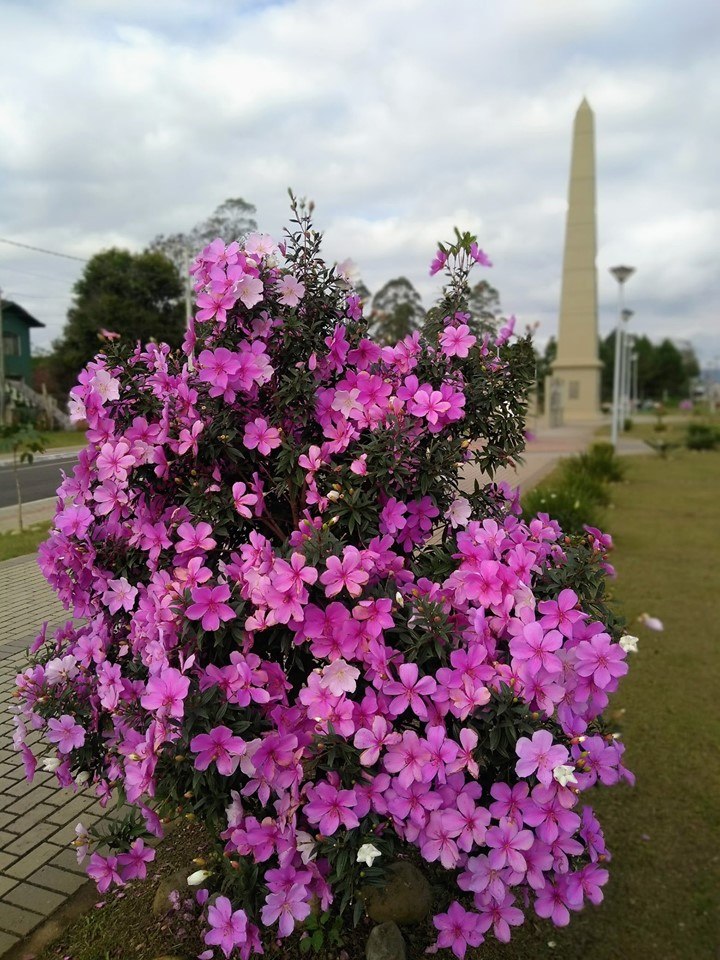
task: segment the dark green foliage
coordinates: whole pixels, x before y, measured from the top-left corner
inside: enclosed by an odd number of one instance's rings
[[[720,439],[719,432],[713,425],[698,423],[692,423],[688,425],[685,442],[688,449],[695,450],[710,450],[715,449]]]
[[[80,370],[103,348],[101,330],[120,333],[124,341],[133,345],[138,339],[145,343],[151,339],[168,342],[172,346],[179,346],[184,332],[184,307],[182,301],[182,285],[173,264],[162,254],[157,252],[132,253],[126,250],[112,249],[96,255],[87,264],[82,276],[74,286],[74,305],[69,309],[67,322],[60,339],[54,343],[50,364],[54,381],[60,394],[64,399],[75,384]]]
[[[384,344],[394,344],[419,328],[423,321],[425,314],[420,295],[409,280],[404,277],[398,277],[387,282],[373,297],[370,315],[371,328],[375,339]]]

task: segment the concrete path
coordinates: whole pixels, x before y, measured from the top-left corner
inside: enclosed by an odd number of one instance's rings
[[[74,850],[69,845],[74,838],[75,824],[80,820],[89,825],[97,820],[101,812],[92,794],[58,790],[54,775],[38,771],[32,784],[25,781],[22,759],[12,748],[13,723],[9,712],[16,675],[27,666],[26,651],[45,619],[57,626],[67,618],[65,612],[40,573],[32,555],[0,563],[0,956],[37,927],[86,881],[84,871],[77,863]],[[36,733],[28,742],[36,742],[41,738]]]
[[[70,844],[74,837],[74,826],[80,818],[88,826],[102,814],[92,794],[58,790],[53,775],[38,772],[32,785],[25,781],[21,757],[12,750],[12,722],[8,713],[15,677],[27,664],[25,652],[45,619],[53,626],[65,621],[66,613],[42,577],[33,555],[0,563],[0,956],[36,928],[86,881]],[[537,430],[519,467],[502,471],[497,477],[528,490],[552,469],[559,458],[579,452],[592,442],[595,427],[590,425]],[[33,519],[51,519],[55,499],[28,505]],[[0,521],[11,522],[0,510]]]

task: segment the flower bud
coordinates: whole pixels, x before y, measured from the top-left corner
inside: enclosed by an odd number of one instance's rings
[[[199,870],[194,872],[189,876],[187,878],[187,884],[190,886],[198,886],[211,876],[211,872],[206,870]]]

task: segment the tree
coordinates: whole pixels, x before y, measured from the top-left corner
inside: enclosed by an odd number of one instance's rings
[[[387,282],[373,298],[370,319],[374,327],[375,336],[383,343],[394,344],[419,328],[425,317],[425,312],[420,295],[409,280],[404,277],[398,277]]]
[[[256,207],[242,198],[229,198],[220,204],[209,218],[196,225],[187,233],[178,233],[167,236],[160,234],[149,245],[149,250],[161,252],[174,263],[181,276],[186,277],[186,257],[192,257],[219,236],[228,244],[248,233],[257,230],[257,223],[255,219]]]
[[[74,288],[74,303],[69,310],[67,322],[60,339],[53,344],[50,372],[60,394],[63,398],[75,383],[80,370],[101,348],[100,336],[103,329],[116,332],[129,341],[163,340],[176,347],[181,343],[184,329],[184,307],[182,301],[182,285],[173,264],[160,252],[131,253],[125,250],[111,249],[93,256]]]
[[[679,346],[666,338],[657,346],[646,335],[632,335],[631,352],[637,355],[637,376],[638,398],[660,401],[670,398],[680,398],[688,395],[690,384],[699,369],[692,345],[684,342]],[[600,358],[603,363],[601,387],[602,402],[612,403],[615,354],[615,330],[600,342]]]
[[[468,298],[468,310],[471,318],[469,324],[471,330],[476,336],[481,337],[486,333],[494,333],[503,319],[499,293],[488,281],[484,280],[476,284],[470,291]]]

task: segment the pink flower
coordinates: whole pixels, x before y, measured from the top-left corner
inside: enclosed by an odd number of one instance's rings
[[[600,689],[604,689],[610,685],[612,681],[627,673],[626,653],[619,644],[614,644],[606,633],[600,633],[588,640],[581,641],[573,651],[576,661],[576,668],[579,675],[583,677],[592,677],[594,682]]]
[[[288,936],[293,930],[295,926],[295,921],[302,921],[307,918],[311,910],[307,890],[303,885],[295,883],[288,889],[277,892],[269,893],[261,912],[262,923],[268,926],[280,918],[278,928],[280,937]]]
[[[85,741],[85,731],[83,727],[75,722],[75,718],[67,714],[63,714],[58,718],[49,718],[47,739],[56,744],[59,752],[65,754],[83,746]]]
[[[406,709],[410,708],[419,719],[427,719],[427,708],[422,698],[424,696],[429,697],[436,691],[436,681],[431,676],[425,676],[419,679],[418,665],[414,663],[401,664],[398,670],[399,679],[395,681],[388,681],[383,688],[383,692],[392,697],[389,707],[391,713],[396,716],[402,714]]]
[[[500,870],[507,866],[517,873],[524,874],[526,866],[522,851],[528,850],[534,842],[534,836],[530,830],[521,830],[513,821],[503,818],[498,825],[487,830],[485,841],[486,845],[491,848],[488,857],[491,869]]]
[[[481,907],[480,927],[485,933],[492,924],[494,934],[500,942],[507,943],[511,940],[510,926],[522,925],[524,918],[522,911],[514,906],[515,899],[511,893],[507,893],[501,901],[495,902],[491,900],[486,906]]]
[[[97,472],[99,481],[112,480],[123,483],[127,480],[128,470],[135,464],[135,457],[130,454],[130,446],[126,441],[122,440],[116,443],[108,442],[102,446],[96,462]]]
[[[104,857],[97,853],[93,853],[87,866],[86,871],[89,876],[96,881],[98,891],[102,893],[106,892],[112,884],[122,885],[123,881],[118,870],[118,858],[114,856]]]
[[[215,762],[219,773],[229,777],[235,772],[241,756],[245,753],[247,743],[240,737],[234,736],[229,728],[221,725],[214,728],[207,734],[202,734],[194,737],[190,744],[190,750],[198,755],[195,760],[195,768],[202,771],[207,769],[211,762]]]
[[[430,276],[436,275],[445,265],[447,261],[447,255],[443,250],[438,249],[433,260],[430,265],[429,272]]]
[[[207,945],[219,946],[227,959],[235,947],[244,944],[247,938],[247,914],[241,909],[233,911],[231,903],[227,897],[221,895],[208,910],[208,919],[211,929],[205,934],[204,941]]]
[[[484,938],[479,925],[480,916],[476,913],[467,911],[455,900],[446,913],[434,916],[433,923],[439,933],[436,943],[437,948],[450,948],[455,956],[461,960],[465,957],[467,946],[477,947],[482,943]]]
[[[154,849],[146,847],[142,839],[138,838],[132,843],[129,851],[118,856],[118,861],[123,883],[135,879],[145,879],[147,875],[147,864],[155,859],[156,854]]]
[[[565,763],[569,755],[567,749],[561,745],[553,745],[552,733],[544,729],[535,732],[531,739],[522,736],[516,743],[516,752],[519,758],[515,767],[517,775],[521,777],[527,777],[536,772],[539,781],[546,786],[551,785],[553,771],[555,767]]]
[[[221,584],[215,587],[198,587],[192,590],[191,594],[193,602],[186,610],[187,618],[194,620],[201,620],[202,629],[208,631],[214,631],[219,628],[221,621],[226,622],[236,618],[236,613],[225,601],[229,599],[231,594],[229,586],[225,584]]]
[[[464,358],[468,357],[470,348],[476,343],[476,337],[470,333],[469,327],[465,324],[460,324],[457,326],[449,326],[440,334],[439,339],[442,351],[448,357],[456,356],[460,358]]]
[[[547,879],[545,886],[537,894],[535,905],[536,912],[541,918],[551,919],[556,926],[567,926],[570,920],[569,909],[578,910],[582,905],[582,892],[576,887],[569,887],[565,877],[560,877],[555,884]]]
[[[275,427],[270,427],[265,419],[261,418],[257,418],[246,425],[243,440],[244,445],[249,449],[257,449],[261,455],[266,456],[274,449],[281,445],[281,440],[279,431]]]
[[[257,496],[253,493],[247,493],[247,487],[245,483],[241,482],[235,482],[232,487],[232,495],[234,504],[236,509],[239,514],[247,519],[252,519],[252,514],[250,508],[257,503]]]
[[[277,284],[276,289],[279,294],[279,302],[285,306],[294,307],[298,304],[305,294],[305,285],[293,276],[288,274],[283,277]]]
[[[315,786],[311,785],[306,792],[309,800],[303,808],[305,815],[310,823],[317,823],[320,831],[324,836],[332,836],[342,824],[347,830],[359,826],[359,821],[352,809],[356,804],[357,800],[354,790],[338,790],[329,783],[322,781]]]
[[[157,712],[159,717],[165,717],[182,718],[184,711],[184,701],[187,696],[191,680],[174,668],[166,668],[161,675],[152,676],[148,679],[145,692],[141,697],[141,704],[144,709]]]
[[[178,528],[177,532],[181,539],[177,544],[175,550],[179,554],[186,552],[207,552],[217,545],[216,541],[210,536],[212,533],[212,526],[202,521],[195,526],[188,522],[183,522]]]
[[[326,558],[326,570],[320,577],[320,582],[326,586],[326,596],[331,597],[339,593],[345,587],[350,595],[357,598],[362,592],[362,587],[369,580],[369,575],[362,567],[362,556],[359,550],[351,545],[344,548],[342,560],[332,554]]]
[[[138,591],[136,587],[132,586],[124,576],[118,579],[112,579],[108,581],[108,585],[109,589],[103,594],[103,602],[107,605],[110,612],[114,614],[123,609],[128,612],[132,611]]]
[[[381,748],[399,743],[401,739],[400,734],[392,732],[387,722],[383,717],[378,715],[373,718],[370,728],[362,728],[356,732],[354,739],[355,747],[363,751],[360,756],[360,763],[365,766],[372,766],[378,761]]]

